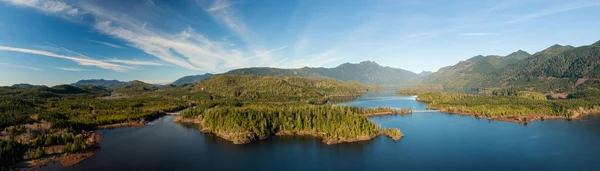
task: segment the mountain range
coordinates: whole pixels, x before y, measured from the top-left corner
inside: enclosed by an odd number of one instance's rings
[[[422,78],[418,82],[422,85],[440,85],[444,91],[466,91],[502,87],[511,87],[523,90],[530,90],[549,94],[562,93],[566,93],[580,89],[583,87],[598,87],[599,84],[597,78],[600,78],[600,40],[592,45],[577,47],[570,46],[554,45],[532,55],[520,50],[503,57],[501,56],[477,56],[461,62],[455,65],[443,68],[427,77]]]
[[[393,86],[409,84],[413,82],[420,77],[418,74],[406,70],[395,68],[382,66],[372,61],[364,61],[357,64],[347,63],[342,64],[334,68],[312,68],[306,67],[298,69],[285,69],[261,67],[259,68],[249,68],[237,69],[230,71],[224,74],[243,75],[247,75],[280,76],[284,77],[287,76],[296,76],[317,79],[336,79],[342,81],[348,81],[353,80],[358,81],[364,84],[377,84],[387,86]]]
[[[475,56],[451,66],[444,67],[435,72],[424,71],[418,74],[406,70],[383,66],[371,61],[364,61],[356,64],[345,63],[333,68],[326,68],[320,67],[316,68],[306,67],[295,69],[287,69],[264,67],[245,68],[237,69],[221,74],[214,74],[208,73],[200,75],[185,76],[171,83],[173,87],[190,83],[195,83],[216,75],[252,75],[285,77],[292,76],[316,79],[334,79],[342,81],[354,80],[364,84],[375,84],[392,87],[412,86],[423,89],[435,89],[439,91],[452,91],[463,92],[490,88],[509,87],[546,93],[565,93],[588,87],[600,87],[600,41],[590,45],[578,47],[558,45],[553,45],[539,52],[531,54],[522,50],[516,51],[505,56],[493,55],[481,55]],[[71,85],[76,86],[89,85],[117,89],[151,90],[158,86],[136,81],[127,82],[115,80],[91,79],[93,80],[81,80]],[[25,84],[17,86],[30,86]]]

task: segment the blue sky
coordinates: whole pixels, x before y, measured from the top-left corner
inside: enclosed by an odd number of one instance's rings
[[[369,1],[349,0],[179,0],[127,0],[0,0],[0,85],[11,85],[17,83],[26,83],[52,85],[70,83],[83,79],[99,78],[125,80],[140,80],[152,83],[166,83],[187,75],[224,72],[235,68],[265,66],[286,68],[315,67],[333,67],[346,62],[374,61],[382,65],[406,69],[417,73],[426,70],[433,71],[477,55],[506,55],[520,49],[533,53],[555,44],[580,46],[594,43],[600,39],[600,0],[594,0],[426,0],[373,0]]]

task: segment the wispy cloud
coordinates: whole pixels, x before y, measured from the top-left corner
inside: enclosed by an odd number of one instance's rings
[[[161,66],[162,64],[157,62],[151,61],[133,60],[128,60],[116,59],[112,59],[110,60],[106,60],[104,61],[115,63],[120,63],[130,65],[139,65],[156,66]]]
[[[290,68],[299,68],[308,66],[309,67],[316,67],[331,63],[342,59],[344,58],[338,57],[334,54],[337,53],[338,49],[331,49],[324,52],[316,54],[310,55],[306,58],[293,60],[282,60],[276,63],[277,67]]]
[[[80,9],[76,8],[61,1],[45,0],[1,0],[7,2],[16,6],[29,7],[31,7],[47,13],[63,13],[68,15],[73,16],[80,14]]]
[[[238,11],[233,8],[231,8],[233,5],[230,1],[226,0],[215,0],[206,11],[212,16],[217,23],[219,23],[236,35],[247,45],[249,50],[254,56],[258,56],[261,60],[260,65],[267,65],[272,64],[273,60],[269,53],[264,54],[263,42],[255,32],[247,26],[246,22],[243,20],[243,16],[240,15]],[[198,0],[196,2],[201,6]]]
[[[121,49],[124,48],[124,47],[114,44],[106,42],[99,41],[93,40],[88,40],[88,41],[104,45],[110,47],[117,48]]]
[[[277,51],[282,50],[288,47],[286,46],[288,45],[277,48],[272,49],[261,52],[257,52],[257,55],[254,57],[263,58],[269,58],[269,55],[274,52]]]
[[[54,68],[57,69],[65,71],[70,71],[74,72],[81,71],[86,71],[85,69],[77,68],[73,68],[59,67]]]
[[[528,14],[520,16],[519,16],[508,21],[506,22],[509,23],[516,23],[525,21],[537,18],[555,14],[570,11],[579,9],[584,8],[596,6],[600,6],[600,2],[594,1],[590,2],[578,3],[573,3],[565,5],[557,6],[553,8],[550,8],[541,10]]]
[[[32,70],[41,71],[42,69],[31,67],[19,65],[7,63],[0,62],[0,65],[10,66],[15,67],[28,69]]]
[[[126,15],[121,11],[113,11],[111,8],[100,6],[104,4],[85,1],[77,1],[77,3],[70,4],[65,4],[70,8],[79,10],[78,15],[89,15],[94,19],[93,28],[100,33],[126,41],[131,46],[141,50],[166,62],[179,66],[193,70],[202,70],[215,72],[230,68],[236,68],[248,66],[249,61],[246,53],[237,49],[233,49],[227,44],[207,38],[204,35],[196,33],[193,29],[188,28],[178,33],[165,33],[151,28],[142,21],[138,20],[134,15]],[[36,3],[21,3],[27,0],[14,0],[6,1],[19,6],[27,6],[44,11],[49,10],[38,3],[48,4],[51,3],[65,3],[55,0],[47,0],[43,2],[34,0]],[[233,30],[242,35],[246,35],[247,29],[245,25],[236,23],[238,19],[232,18],[228,15],[222,14],[227,16],[224,22]],[[109,63],[109,61],[96,61],[93,64],[104,67],[110,67],[114,70],[124,71],[128,67]],[[112,60],[111,62],[132,65],[156,65],[157,63],[121,60],[117,61]],[[55,14],[69,17],[68,10],[51,10]],[[229,9],[224,6],[216,6],[212,12],[217,13]],[[67,19],[82,18],[79,16],[72,16]],[[82,62],[80,58],[75,59],[71,57],[70,59]],[[152,13],[155,11],[144,11],[143,12]],[[155,10],[154,8],[143,10]],[[56,57],[56,54],[49,54]],[[84,64],[92,64],[89,62]]]
[[[163,34],[147,31],[138,31],[136,32],[114,25],[110,21],[96,23],[95,28],[105,34],[128,41],[134,46],[153,56],[157,57],[162,60],[183,67],[194,70],[204,70],[217,71],[220,63],[224,67],[242,67],[247,65],[248,61],[245,56],[241,51],[235,49],[231,50],[225,48],[217,42],[212,41],[190,29],[187,29],[176,35]]]
[[[467,33],[459,34],[462,36],[492,36],[497,35],[496,33],[482,32],[477,32],[473,33]]]
[[[4,46],[0,46],[0,51],[10,51],[24,53],[39,55],[44,56],[57,58],[70,60],[75,62],[83,66],[95,66],[100,68],[112,70],[120,72],[122,72],[126,71],[131,68],[127,66],[124,66],[110,63],[98,60],[92,59],[82,58],[70,56],[56,54],[51,52],[29,49],[10,47]]]

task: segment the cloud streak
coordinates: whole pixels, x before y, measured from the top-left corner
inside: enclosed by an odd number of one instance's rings
[[[85,71],[84,69],[78,68],[73,68],[59,67],[54,68],[57,69],[65,71],[77,72],[78,71]]]
[[[28,69],[32,70],[41,71],[42,69],[31,67],[26,66],[18,65],[7,63],[0,62],[0,65],[10,66],[15,67]]]
[[[106,42],[99,41],[93,40],[88,40],[88,41],[103,45],[110,47],[116,48],[123,49],[124,47],[114,44]]]
[[[555,14],[570,11],[579,9],[584,8],[596,6],[600,6],[600,2],[588,2],[584,3],[574,3],[560,6],[560,7],[546,9],[542,10],[532,13],[514,18],[506,22],[510,24],[521,22],[537,18]]]
[[[32,54],[50,57],[70,60],[79,64],[79,65],[86,66],[95,66],[100,68],[112,70],[120,72],[123,72],[128,70],[131,69],[130,67],[121,65],[114,64],[98,60],[92,59],[82,58],[70,56],[56,54],[51,52],[29,49],[10,47],[4,46],[0,46],[0,51],[8,51],[24,53]]]
[[[118,63],[130,65],[137,65],[154,66],[162,66],[162,64],[157,62],[150,61],[132,60],[126,60],[116,59],[112,59],[110,60],[105,60],[105,61],[114,63]]]
[[[16,6],[27,7],[31,7],[37,9],[46,13],[63,13],[68,15],[73,16],[80,14],[80,9],[76,8],[61,1],[45,0],[3,0],[1,1],[7,2]]]

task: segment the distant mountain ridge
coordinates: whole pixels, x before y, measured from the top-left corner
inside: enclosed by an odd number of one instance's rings
[[[253,75],[274,76],[278,76],[282,77],[287,76],[295,76],[316,79],[334,79],[342,81],[347,81],[354,80],[366,84],[393,85],[409,84],[416,80],[419,76],[418,74],[406,70],[382,66],[372,61],[364,61],[357,64],[347,63],[342,64],[334,68],[313,68],[307,67],[296,69],[284,69],[263,67],[257,68],[245,68],[232,70],[224,74],[243,75]]]
[[[207,73],[203,75],[194,75],[182,77],[183,78],[178,79],[172,83],[170,84],[179,85],[189,83],[195,83],[208,78],[214,75],[210,73]]]
[[[103,87],[107,88],[111,88],[119,85],[123,85],[129,83],[129,82],[120,81],[116,80],[112,80],[96,79],[90,79],[88,80],[80,80],[75,83],[73,83],[70,85],[76,86],[80,86],[87,85]]]

